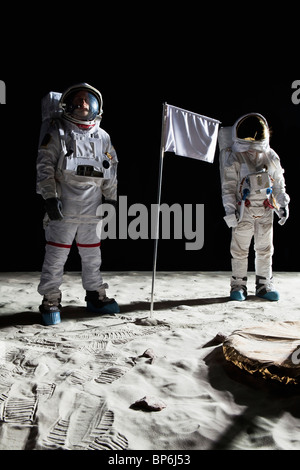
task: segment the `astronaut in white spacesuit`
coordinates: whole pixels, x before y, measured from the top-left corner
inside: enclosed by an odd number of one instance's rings
[[[116,204],[117,196],[117,157],[109,136],[100,126],[102,111],[102,97],[99,91],[86,83],[82,83],[71,87],[61,94],[51,92],[48,101],[55,110],[54,117],[50,115],[42,125],[37,162],[37,191],[45,200],[46,215],[44,221],[46,241],[46,251],[38,291],[44,297],[40,309],[44,325],[52,325],[60,322],[61,294],[60,287],[62,283],[64,266],[74,239],[75,239],[81,259],[82,269],[82,284],[86,292],[87,309],[97,314],[118,313],[119,307],[116,301],[106,296],[107,284],[104,284],[100,270],[101,262],[100,240],[96,232],[98,221],[97,210],[104,196],[106,203]]]
[[[256,296],[272,301],[279,301],[279,294],[274,288],[272,280],[273,230],[274,211],[279,217],[279,224],[283,226],[289,215],[289,203],[290,199],[285,189],[285,182],[279,157],[269,146],[270,133],[267,122],[263,116],[259,114],[252,113],[239,118],[232,128],[222,128],[219,133],[220,159],[220,169],[223,205],[226,213],[225,220],[227,224],[232,230],[232,235],[230,251],[232,258],[232,271],[230,299],[242,301],[247,299],[247,277],[249,246],[254,236],[256,283]]]

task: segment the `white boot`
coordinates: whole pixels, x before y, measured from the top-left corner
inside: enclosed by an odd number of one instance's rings
[[[280,296],[279,297],[279,293],[275,290],[273,285],[272,278],[268,279],[262,276],[257,275],[256,278],[256,296],[257,296],[270,301],[278,301]]]
[[[237,278],[234,276],[232,276],[231,281],[231,287],[230,298],[231,300],[242,301],[246,300],[247,296],[247,277],[241,278]]]

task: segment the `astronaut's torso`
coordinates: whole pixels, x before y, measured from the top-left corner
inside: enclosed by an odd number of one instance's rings
[[[235,154],[237,165],[237,170],[239,174],[237,188],[237,199],[242,200],[245,189],[247,192],[247,199],[250,200],[251,204],[260,206],[263,201],[270,196],[272,191],[274,171],[274,167],[271,162],[272,154],[268,152],[262,153],[243,152]]]
[[[242,207],[250,208],[256,218],[262,214],[268,214],[272,208],[284,207],[290,202],[285,190],[284,170],[281,166],[279,157],[269,144],[269,132],[266,120],[259,114],[252,113],[241,117],[233,127],[225,127],[220,129],[218,139],[220,151],[219,162],[223,205],[228,218]]]
[[[96,215],[97,209],[102,200],[103,186],[109,184],[115,176],[115,165],[117,158],[114,150],[110,143],[110,139],[108,134],[104,130],[97,126],[87,130],[68,122],[59,123],[59,133],[61,141],[62,150],[56,170],[56,176],[58,195],[62,202],[64,216],[73,219],[78,218],[82,221],[86,220],[88,222],[90,218]]]
[[[83,183],[101,186],[102,180],[109,180],[111,177],[111,170],[112,164],[116,159],[116,155],[108,153],[109,143],[109,136],[105,131],[97,126],[88,130],[81,129],[77,126],[71,123],[66,122],[64,125],[65,129],[60,128],[60,133],[64,155],[60,160],[58,164],[58,169],[63,173],[65,181],[69,182],[78,187]]]

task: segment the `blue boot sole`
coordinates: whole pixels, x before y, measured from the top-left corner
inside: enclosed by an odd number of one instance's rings
[[[115,301],[111,303],[109,303],[100,308],[98,308],[94,307],[92,303],[88,301],[87,302],[87,311],[90,312],[95,313],[99,315],[111,314],[120,313],[120,310],[119,305]]]
[[[61,321],[60,313],[58,310],[57,312],[43,313],[42,314],[42,322],[44,326],[49,326],[59,324]]]
[[[235,291],[230,293],[230,299],[236,301],[244,301],[246,300],[246,296],[240,291]]]
[[[280,297],[278,292],[276,291],[267,292],[267,293],[263,295],[256,294],[258,297],[266,300],[273,301],[278,301]]]

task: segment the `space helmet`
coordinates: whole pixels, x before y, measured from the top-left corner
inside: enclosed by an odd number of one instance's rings
[[[89,126],[94,124],[96,117],[101,118],[103,111],[103,102],[101,93],[95,88],[86,83],[81,83],[69,87],[62,95],[60,101],[60,106],[63,111],[63,117],[68,120],[76,124]]]
[[[232,128],[232,138],[233,144],[231,149],[235,152],[240,152],[251,151],[264,152],[269,150],[270,133],[268,124],[265,118],[261,114],[255,113],[250,113],[238,119]]]
[[[267,122],[263,116],[259,114],[252,113],[244,116],[240,119],[236,126],[236,137],[239,139],[249,141],[261,141],[267,139],[269,136],[269,130]]]

